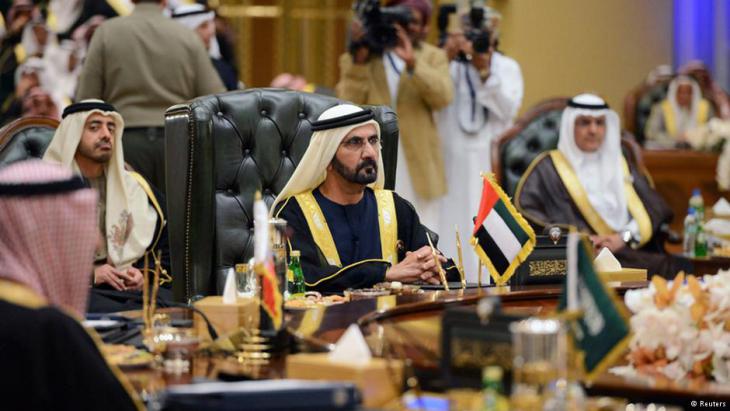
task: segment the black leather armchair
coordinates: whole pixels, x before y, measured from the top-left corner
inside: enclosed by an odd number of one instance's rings
[[[327,96],[275,89],[252,89],[198,98],[190,103],[171,107],[166,114],[166,163],[168,222],[174,295],[177,300],[186,300],[195,296],[215,294],[221,290],[225,271],[236,264],[248,261],[253,252],[253,227],[252,204],[255,192],[260,190],[269,206],[285,185],[305,152],[311,136],[310,124],[325,110],[343,101]],[[387,107],[374,107],[377,122],[381,125],[386,188],[394,187],[398,137],[398,127],[396,114]]]
[[[628,93],[624,100],[624,114],[625,122],[624,127],[635,135],[637,142],[643,145],[645,138],[645,128],[654,105],[662,101],[667,95],[669,83],[672,78],[663,79],[651,84],[643,84],[638,86]]]
[[[26,160],[30,158],[42,158],[48,145],[52,139],[59,122],[55,119],[44,117],[26,117],[14,121],[0,129],[0,167],[19,161]]]
[[[492,160],[492,166],[496,179],[509,197],[513,196],[518,182],[534,158],[544,151],[556,148],[560,127],[560,120],[568,99],[566,96],[543,101],[535,106],[522,116],[516,120],[513,126],[492,142],[491,152]]]

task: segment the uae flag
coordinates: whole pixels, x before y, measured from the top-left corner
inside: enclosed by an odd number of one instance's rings
[[[483,176],[483,188],[481,200],[472,235],[471,243],[483,264],[488,268],[490,275],[498,285],[505,285],[517,268],[527,257],[533,249],[535,244],[535,234],[529,224],[515,208],[500,186],[493,181],[492,175]]]
[[[264,263],[256,263],[254,269],[261,282],[261,304],[262,312],[267,318],[261,318],[260,328],[264,329],[269,319],[274,330],[279,330],[283,322],[283,297],[280,291],[273,260],[270,256]]]

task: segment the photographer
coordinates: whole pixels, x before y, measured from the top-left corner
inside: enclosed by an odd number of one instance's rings
[[[352,26],[350,51],[340,58],[340,79],[336,87],[337,97],[359,104],[388,105],[394,108],[399,117],[400,133],[396,182],[396,190],[414,205],[421,216],[422,222],[433,230],[438,231],[440,197],[446,193],[446,181],[444,172],[441,143],[433,117],[433,111],[441,109],[450,103],[453,93],[453,87],[448,71],[448,59],[442,50],[424,42],[432,9],[429,0],[405,0],[391,1],[387,6],[400,6],[380,8],[376,0],[360,0],[355,6],[358,19]]]
[[[447,181],[461,183],[458,189],[451,189],[443,198],[441,227],[459,226],[462,244],[468,243],[473,225],[471,218],[477,213],[482,187],[481,172],[490,170],[490,143],[512,125],[520,106],[523,95],[523,81],[519,65],[512,59],[496,51],[496,40],[493,29],[488,23],[496,14],[489,9],[474,6],[468,13],[458,13],[455,6],[443,6],[439,16],[439,27],[441,31],[442,47],[449,57],[449,70],[454,83],[454,99],[449,106],[440,111],[437,116],[439,131],[445,139],[444,150],[444,159]],[[456,255],[456,245],[452,236],[445,236],[441,244],[448,255]],[[477,260],[475,256],[464,259],[465,272],[474,276],[477,271]]]

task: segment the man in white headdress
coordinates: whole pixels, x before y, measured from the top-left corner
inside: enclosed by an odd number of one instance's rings
[[[648,269],[650,275],[658,274],[672,278],[686,262],[664,254],[660,231],[672,219],[672,212],[666,203],[653,188],[646,172],[627,162],[622,153],[620,137],[620,125],[618,116],[600,97],[590,94],[580,94],[570,100],[562,116],[558,149],[544,153],[534,160],[520,180],[514,199],[517,209],[538,229],[553,226],[573,226],[583,232],[589,233],[596,248],[607,247],[625,267]]]
[[[207,8],[202,4],[192,4],[180,5],[173,10],[171,17],[177,22],[196,32],[203,42],[209,54],[212,63],[224,84],[228,90],[234,90],[238,88],[238,79],[235,67],[222,58],[219,44],[216,35],[215,16],[215,12]]]
[[[670,82],[666,98],[652,107],[651,113],[646,125],[645,134],[649,145],[664,147],[688,146],[687,132],[705,124],[714,116],[714,112],[709,101],[703,98],[699,85],[690,77],[681,75]]]
[[[511,125],[519,109],[523,95],[523,80],[519,64],[514,60],[495,50],[496,37],[488,29],[486,8],[473,7],[469,14],[476,21],[460,18],[457,12],[450,13],[443,47],[450,61],[449,67],[454,86],[454,100],[437,114],[437,124],[443,140],[445,172],[449,188],[442,200],[440,228],[445,236],[440,244],[447,255],[455,255],[457,248],[451,230],[458,226],[462,244],[469,244],[473,224],[472,219],[477,213],[483,185],[481,173],[490,171],[491,142]],[[473,253],[467,253],[463,262],[465,271],[475,283],[478,269],[478,257]],[[472,33],[471,40],[466,38],[465,32]]]
[[[326,110],[312,125],[313,134],[308,148],[291,178],[271,207],[275,215],[286,220],[293,232],[290,242],[291,250],[299,250],[307,287],[325,292],[340,292],[348,288],[365,288],[383,281],[413,282],[417,281],[438,282],[439,276],[428,242],[427,233],[412,205],[393,192],[383,189],[383,164],[380,154],[380,129],[371,110],[348,104],[342,104]],[[441,255],[440,260],[446,266],[453,266]]]
[[[87,100],[68,106],[63,113],[61,122],[44,156],[44,160],[60,164],[83,176],[91,187],[98,191],[97,223],[101,239],[97,246],[94,258],[93,284],[118,291],[138,290],[144,285],[139,267],[143,267],[146,255],[150,267],[158,261],[164,270],[168,265],[167,237],[161,195],[153,190],[147,182],[138,174],[125,169],[121,138],[124,126],[123,119],[113,106],[99,100]]]

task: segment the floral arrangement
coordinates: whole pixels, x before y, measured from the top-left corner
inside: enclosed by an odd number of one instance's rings
[[[629,367],[623,367],[623,372],[617,369],[615,373],[624,374],[628,370],[656,377],[664,377],[676,381],[701,381],[712,380],[722,383],[730,382],[730,271],[721,271],[716,275],[707,275],[700,280],[691,275],[685,277],[681,272],[671,283],[655,275],[649,288],[627,291],[624,301],[633,314],[630,322],[632,337],[630,342]]]

